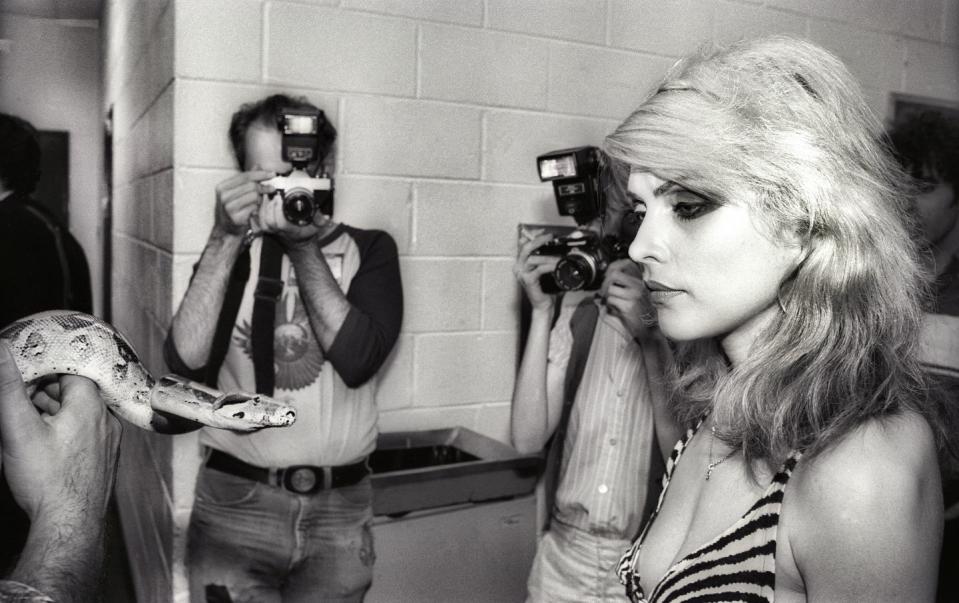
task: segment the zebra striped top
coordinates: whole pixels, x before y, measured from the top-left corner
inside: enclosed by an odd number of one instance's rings
[[[687,444],[704,421],[700,421],[696,427],[689,430],[675,447],[668,462],[658,503],[641,534],[621,559],[618,570],[620,578],[626,587],[628,597],[635,603],[677,603],[713,601],[739,601],[749,603],[770,602],[774,600],[776,538],[780,511],[786,485],[793,469],[801,456],[801,452],[791,453],[762,496],[736,523],[712,540],[687,555],[671,567],[647,598],[641,586],[638,568],[639,553],[649,527],[655,519],[662,505],[671,475]]]

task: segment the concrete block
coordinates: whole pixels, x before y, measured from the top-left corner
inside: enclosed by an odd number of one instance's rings
[[[515,372],[517,336],[513,332],[502,333],[483,333],[425,334],[416,337],[415,361],[416,406],[445,406],[500,401],[511,398]]]
[[[601,146],[605,136],[613,130],[619,122],[615,120],[571,117],[554,115],[506,111],[492,111],[486,114],[485,125],[484,164],[484,180],[494,182],[515,182],[533,184],[540,184],[536,164],[536,157],[550,151],[587,145]]]
[[[400,259],[404,293],[404,309],[403,332],[414,333],[432,331],[474,330],[479,328],[482,270],[482,263],[475,260],[422,259],[406,257]]]
[[[528,33],[555,39],[564,39],[601,45],[605,43],[607,8],[607,3],[603,0],[554,0],[545,4],[536,0],[488,0],[488,24],[489,28]]]
[[[364,229],[378,229],[389,233],[395,240],[400,254],[406,254],[410,247],[412,211],[412,187],[410,183],[402,180],[384,179],[345,175],[336,179],[335,186],[334,220]]]
[[[941,38],[944,43],[951,46],[959,46],[959,0],[946,0],[944,8],[944,17],[940,25],[942,33]]]
[[[176,2],[175,13],[176,48],[175,53],[175,76],[238,81],[259,81],[261,73],[261,48],[263,16],[262,2],[256,0],[209,0],[202,2]]]
[[[814,19],[809,22],[809,39],[828,49],[839,57],[863,86],[882,89],[893,89],[900,85],[904,66],[904,44],[902,39],[890,34],[865,31],[851,25],[829,21]]]
[[[716,3],[705,0],[613,0],[610,4],[610,46],[679,57],[693,51],[700,45],[712,39]]]
[[[379,411],[410,407],[414,402],[413,379],[413,336],[403,333],[399,338],[392,352],[377,375],[377,382],[375,400]]]
[[[643,56],[627,52],[566,44],[553,42],[551,46],[549,93],[548,109],[566,113],[623,119],[636,108],[649,90],[657,83],[674,60],[661,57]]]
[[[415,93],[416,57],[414,24],[404,20],[288,3],[272,3],[267,6],[266,57],[266,77],[268,81],[310,86],[330,90],[355,91],[410,96]]]
[[[340,160],[345,173],[477,179],[480,174],[480,110],[431,102],[364,98],[350,98],[345,103],[343,129],[348,133],[340,141]]]
[[[174,151],[174,102],[173,87],[171,86],[165,89],[152,105],[147,114],[147,130],[150,138],[138,141],[140,148],[146,149],[149,157],[148,173],[153,174],[162,170],[172,168]]]
[[[715,3],[715,26],[714,39],[721,43],[773,34],[782,34],[803,37],[806,33],[806,18],[779,9],[747,5],[735,2],[720,1]]]
[[[482,313],[481,328],[485,330],[518,331],[520,324],[520,305],[523,294],[512,271],[514,263],[513,257],[508,259],[487,259],[483,263],[482,302]]]
[[[416,228],[412,251],[418,255],[465,256],[501,256],[512,257],[516,255],[517,227],[518,223],[563,223],[568,220],[558,217],[551,186],[547,184],[533,187],[523,186],[498,186],[452,183],[416,183]]]
[[[450,428],[458,426],[468,426],[474,424],[476,411],[474,407],[440,407],[436,408],[414,408],[386,411],[379,414],[378,425],[380,432],[387,433],[392,432]]]
[[[367,11],[414,18],[419,20],[452,23],[476,26],[482,26],[484,9],[482,0],[458,0],[454,3],[447,0],[343,0],[342,4],[343,8]]]
[[[162,249],[170,253],[173,249],[174,229],[174,208],[173,169],[164,169],[150,178],[152,185],[152,222],[149,240]]]
[[[232,115],[243,104],[258,101],[272,94],[281,93],[296,97],[303,96],[323,111],[332,124],[338,128],[338,97],[294,87],[273,85],[256,85],[188,80],[178,80],[176,87],[176,111],[175,136],[176,158],[178,166],[227,168],[237,169],[236,163],[229,140],[228,131]]]
[[[904,92],[949,101],[959,100],[959,48],[952,46],[942,46],[920,41],[906,40],[906,66],[904,86]]]
[[[215,188],[217,184],[235,174],[234,170],[215,170],[184,168],[175,170],[173,185],[174,225],[172,250],[176,253],[201,253],[207,241],[214,221],[216,199]]]
[[[424,24],[421,28],[420,59],[420,97],[501,106],[541,108],[546,106],[548,69],[548,41],[482,30]]]

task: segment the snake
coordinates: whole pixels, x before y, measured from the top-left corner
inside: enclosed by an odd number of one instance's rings
[[[243,392],[223,392],[174,374],[155,379],[142,363],[130,342],[112,325],[94,316],[77,311],[51,310],[30,315],[16,320],[0,330],[0,338],[7,342],[30,397],[54,376],[61,374],[79,375],[95,382],[105,403],[113,413],[127,422],[149,431],[171,434],[188,432],[205,426],[249,433],[267,427],[281,427],[293,424],[297,414],[293,407],[266,395]]]

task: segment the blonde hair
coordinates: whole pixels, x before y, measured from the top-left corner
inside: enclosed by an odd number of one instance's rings
[[[915,352],[929,282],[909,205],[909,182],[882,140],[882,124],[870,111],[854,78],[834,55],[806,41],[778,36],[737,43],[722,49],[708,49],[675,64],[657,89],[605,141],[606,152],[621,169],[647,171],[722,202],[752,200],[751,215],[772,235],[798,235],[806,251],[802,263],[780,288],[781,313],[756,340],[747,361],[731,368],[714,340],[677,343],[675,411],[689,425],[715,408],[718,433],[728,444],[741,447],[748,459],[777,464],[797,448],[813,456],[868,419],[912,409],[936,423],[926,402],[924,378]]]

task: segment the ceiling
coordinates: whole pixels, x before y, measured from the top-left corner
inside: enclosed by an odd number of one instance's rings
[[[103,0],[0,0],[0,13],[40,18],[76,20],[99,20]]]

